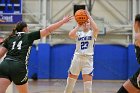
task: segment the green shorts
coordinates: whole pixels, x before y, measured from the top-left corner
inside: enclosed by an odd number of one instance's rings
[[[131,83],[138,89],[140,89],[138,86],[137,82],[137,78],[140,72],[140,68],[139,68],[136,73],[131,77],[133,78],[130,78]]]
[[[2,63],[0,65],[0,78],[6,78],[10,80],[12,82],[13,80],[14,84],[18,85],[22,85],[26,83],[28,81],[27,72],[27,64],[26,66],[24,62],[23,64],[23,62],[10,59],[11,60],[7,59],[4,59]]]

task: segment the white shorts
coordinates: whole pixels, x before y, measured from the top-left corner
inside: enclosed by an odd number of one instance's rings
[[[81,71],[83,75],[84,74],[88,74],[93,75],[93,56],[85,55],[77,55],[75,54],[72,61],[71,65],[69,69],[69,73],[70,73],[74,75],[79,75]]]

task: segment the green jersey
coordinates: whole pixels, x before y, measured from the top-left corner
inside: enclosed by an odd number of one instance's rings
[[[23,32],[19,32],[13,36],[9,38],[9,39],[5,41],[3,45],[8,51],[6,57],[6,59],[10,59],[17,60],[25,62],[27,62],[29,55],[30,51],[30,47],[31,47],[34,40],[40,39],[40,31],[36,31],[36,32],[27,33]]]

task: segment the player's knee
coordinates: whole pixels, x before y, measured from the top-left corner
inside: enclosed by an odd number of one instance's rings
[[[84,82],[88,81],[92,81],[92,75],[88,74],[83,74],[82,77]]]
[[[72,93],[74,87],[76,82],[76,79],[68,77],[67,80],[67,84],[65,88],[64,93]]]
[[[79,77],[76,75],[74,75],[71,73],[70,72],[68,76],[71,78],[77,79]]]

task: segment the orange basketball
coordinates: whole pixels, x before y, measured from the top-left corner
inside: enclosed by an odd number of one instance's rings
[[[81,25],[87,21],[88,19],[88,18],[84,10],[82,9],[78,10],[75,12],[75,19],[79,25]]]

